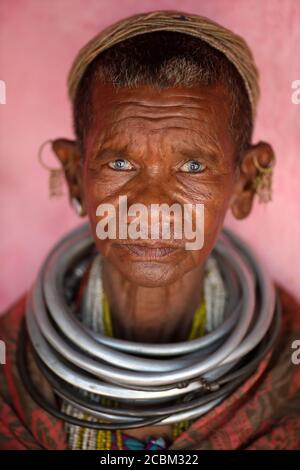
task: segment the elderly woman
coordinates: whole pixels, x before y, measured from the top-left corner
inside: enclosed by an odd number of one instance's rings
[[[297,304],[287,293],[271,282],[261,265],[241,240],[221,226],[229,208],[237,219],[249,216],[255,195],[265,202],[270,199],[274,154],[268,143],[251,144],[251,137],[258,97],[257,73],[251,53],[242,39],[226,29],[203,17],[172,11],[163,11],[133,16],[113,25],[91,40],[78,54],[69,76],[69,92],[73,107],[76,141],[58,139],[52,142],[52,147],[64,171],[72,205],[80,216],[88,215],[89,223],[70,233],[55,246],[45,261],[31,291],[1,318],[1,336],[7,347],[5,365],[1,366],[0,411],[0,449],[300,449],[300,369],[293,364],[293,346],[300,333]],[[191,231],[200,242],[193,245],[189,236]],[[170,229],[170,237],[163,236],[166,221]],[[128,218],[121,219],[121,208]],[[189,223],[192,231],[182,230]]]

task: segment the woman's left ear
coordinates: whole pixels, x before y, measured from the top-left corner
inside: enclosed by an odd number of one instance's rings
[[[267,168],[274,164],[275,156],[272,148],[268,143],[260,142],[248,148],[244,154],[239,164],[237,181],[236,182],[234,192],[231,199],[230,206],[233,215],[238,219],[242,219],[247,217],[251,211],[254,197],[256,192],[256,187],[255,183],[256,179],[259,175],[259,167]]]
[[[77,142],[62,138],[60,138],[52,141],[52,149],[62,166],[69,191],[69,195],[70,201],[73,207],[77,207],[77,211],[78,215],[82,216],[86,215],[84,204],[82,185],[82,156]]]

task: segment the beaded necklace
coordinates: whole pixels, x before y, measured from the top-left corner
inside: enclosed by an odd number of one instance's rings
[[[187,340],[191,340],[201,336],[204,334],[206,312],[206,308],[205,299],[204,299],[197,308],[193,318],[190,332]],[[107,297],[103,291],[102,299],[103,313],[104,331],[107,336],[113,336],[113,329],[109,305]],[[172,435],[173,441],[191,425],[191,421],[185,420],[180,422],[172,424]],[[105,449],[111,448],[112,434],[114,431],[101,430],[98,432],[99,436],[99,442],[103,445],[109,446],[103,448]],[[123,449],[123,439],[121,430],[115,431],[116,435],[116,439],[118,444],[119,449]],[[121,447],[119,447],[120,443]]]
[[[127,435],[123,431],[97,430],[77,426],[65,423],[70,448],[78,450],[83,449],[106,450],[143,449],[154,450],[165,449],[167,444],[164,438],[151,438],[145,442]],[[204,296],[203,300],[196,310],[193,318],[188,340],[203,336],[206,331],[211,331],[222,322],[226,295],[224,284],[215,260],[211,256],[207,261],[204,282]],[[113,337],[113,327],[108,300],[102,286],[99,268],[99,259],[97,256],[92,264],[87,295],[88,300],[95,299],[95,292],[98,292],[98,306],[96,300],[93,308],[83,308],[83,315],[82,322],[90,324],[96,332],[100,328],[106,336]],[[87,415],[67,402],[62,402],[62,410],[73,416],[88,420],[95,421],[94,417]],[[192,421],[187,420],[172,424],[172,439],[174,440],[182,434],[191,425]],[[100,404],[111,406],[117,406],[116,402],[106,397],[101,396]],[[98,397],[85,392],[91,397],[98,401]],[[99,316],[99,307],[102,312]]]

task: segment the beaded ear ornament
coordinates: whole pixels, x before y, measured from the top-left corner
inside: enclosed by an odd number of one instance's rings
[[[256,155],[254,155],[253,160],[255,166],[258,171],[258,173],[254,180],[253,186],[258,197],[260,203],[266,203],[272,200],[272,184],[273,170],[275,162],[275,157],[269,166],[265,167],[261,166],[257,159]]]

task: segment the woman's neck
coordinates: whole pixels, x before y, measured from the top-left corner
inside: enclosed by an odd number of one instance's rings
[[[104,259],[102,270],[103,286],[109,302],[114,334],[115,337],[137,342],[160,343],[183,341],[187,339],[190,329],[194,313],[202,300],[203,294],[203,266],[199,266],[186,274],[183,278],[170,285],[159,287],[146,287],[137,285],[124,278],[122,274],[109,262]]]

